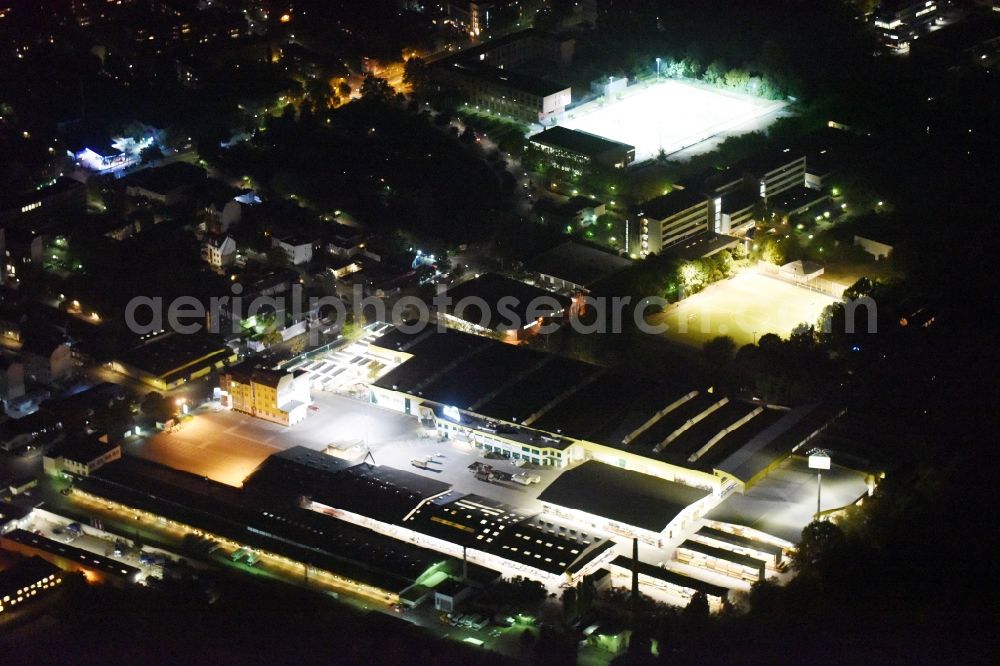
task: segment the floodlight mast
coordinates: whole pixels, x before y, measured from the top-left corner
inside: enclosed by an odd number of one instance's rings
[[[809,468],[817,470],[817,503],[816,520],[819,520],[821,507],[822,470],[829,470],[831,467],[831,459],[828,452],[822,449],[817,448],[812,450],[808,454],[808,464]]]

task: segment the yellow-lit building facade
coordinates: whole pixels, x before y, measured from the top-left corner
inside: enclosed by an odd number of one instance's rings
[[[291,426],[303,420],[306,416],[311,400],[307,378],[281,372],[256,368],[237,367],[224,374],[220,383],[224,399],[233,410],[286,426]]]

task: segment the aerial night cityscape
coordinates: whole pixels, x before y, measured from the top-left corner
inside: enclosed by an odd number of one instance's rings
[[[1000,663],[997,491],[983,474],[1000,441],[1000,376],[996,231],[1000,226],[1000,0],[0,0],[0,664],[607,664]]]

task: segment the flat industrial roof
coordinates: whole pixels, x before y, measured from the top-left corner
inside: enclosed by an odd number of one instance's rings
[[[413,333],[415,344],[408,344],[399,331],[387,335],[389,343],[377,338],[372,345],[404,348],[414,356],[376,381],[374,386],[401,392],[443,405],[455,407],[475,414],[574,438],[616,445],[631,431],[681,394],[676,387],[639,376],[612,371],[598,366],[448,329],[444,332]]]
[[[719,468],[729,471],[730,466],[737,467],[740,463],[731,461],[741,460],[744,450],[756,450],[774,440],[792,426],[798,419],[784,410],[737,400],[724,402],[724,397],[696,391],[693,396],[680,401],[626,445],[618,445],[624,449],[683,466],[709,472]],[[688,459],[705,444],[721,434],[720,438],[694,461]],[[760,463],[765,466],[774,461],[773,456]],[[691,426],[687,426],[690,421],[697,421]]]
[[[663,220],[677,214],[702,205],[707,206],[708,198],[700,192],[692,189],[677,189],[638,205],[637,209],[641,216],[656,220]]]
[[[255,493],[267,495],[277,498],[291,499],[298,496],[310,495],[318,489],[322,489],[331,483],[337,473],[354,465],[344,459],[300,446],[296,446],[268,456],[243,482],[243,487]]]
[[[476,354],[481,353],[492,345],[503,344],[483,337],[463,333],[450,329],[439,331],[434,327],[428,327],[421,332],[413,334],[397,329],[373,341],[371,346],[402,350],[414,356],[377,380],[374,386],[420,396],[449,405],[464,407],[461,402],[452,402],[451,394],[443,395],[426,392],[429,386]]]
[[[575,241],[568,241],[544,253],[540,254],[527,263],[526,268],[529,271],[557,278],[580,286],[587,287],[611,275],[632,265],[630,260]]]
[[[591,537],[581,534],[572,535],[541,519],[529,517],[502,503],[476,495],[463,495],[447,501],[432,502],[423,506],[404,522],[406,526],[424,534],[485,552],[550,573],[560,575],[577,569],[608,549],[614,547],[612,542],[597,536]]]
[[[813,404],[798,407],[787,413],[783,418],[757,433],[743,445],[716,464],[715,468],[731,475],[744,482],[748,482],[766,469],[777,459],[789,454],[794,447],[834,417],[835,411],[830,407],[824,407]]]
[[[651,564],[640,561],[636,564],[633,559],[625,555],[621,555],[612,561],[613,565],[629,570],[636,569],[640,575],[645,575],[678,586],[694,590],[716,598],[725,598],[729,592],[728,588],[716,585],[673,571]]]
[[[752,207],[760,201],[759,188],[741,187],[721,195],[722,212],[729,214],[740,212]]]
[[[138,568],[134,567],[80,548],[74,547],[22,529],[16,529],[0,536],[0,539],[8,539],[14,542],[45,552],[59,556],[89,569],[93,569],[119,577],[129,577],[140,572]]]
[[[467,76],[489,81],[495,84],[501,85],[517,91],[540,97],[544,97],[558,93],[565,90],[569,90],[569,86],[530,75],[511,72],[496,67],[456,62],[452,62],[442,66],[454,71],[458,71]]]
[[[532,315],[549,316],[559,315],[572,304],[571,299],[502,275],[490,272],[460,283],[445,292],[452,301],[447,308],[448,313],[475,324],[486,323],[485,327],[494,330],[517,330],[536,320]],[[480,303],[470,300],[467,308],[463,307],[460,313],[457,305],[466,305],[462,299],[478,299]],[[485,312],[481,306],[485,304]]]
[[[803,185],[799,185],[774,195],[768,197],[770,207],[781,210],[792,209],[796,209],[804,206],[808,206],[830,198],[830,195],[824,191],[810,188]]]
[[[741,554],[724,548],[719,548],[691,540],[686,540],[677,547],[699,553],[706,556],[731,562],[747,567],[758,569],[764,568],[766,564],[764,560],[748,555]]]
[[[784,553],[784,549],[776,545],[758,540],[724,531],[708,526],[702,526],[695,535],[722,542],[733,546],[746,548],[760,552],[767,553],[774,556],[778,560]]]
[[[80,464],[87,464],[104,455],[118,446],[100,441],[96,435],[82,435],[70,438],[57,445],[54,454]]]
[[[635,151],[635,147],[630,145],[593,134],[560,126],[555,126],[534,135],[529,138],[531,142],[591,157],[615,150],[628,152]]]
[[[198,334],[184,335],[173,333],[167,333],[145,341],[119,355],[117,360],[122,363],[142,370],[154,376],[163,378],[203,358],[208,362],[214,363],[220,360],[234,355],[231,349],[225,345],[221,338],[207,334]]]
[[[485,346],[477,353],[469,357],[452,371],[441,374],[435,379],[423,385],[417,395],[426,396],[441,404],[475,411],[484,415],[489,415],[472,408],[478,405],[483,397],[494,392],[508,379],[515,379],[538,365],[540,361],[539,354],[521,354],[516,347],[506,344]],[[510,419],[508,414],[503,420]],[[460,376],[462,381],[455,381]]]
[[[322,505],[366,516],[383,522],[398,524],[424,501],[451,490],[450,484],[406,471],[384,466],[375,466],[364,463],[342,471],[331,477],[329,485],[315,490],[310,499]]]
[[[255,487],[244,491],[195,475],[145,461],[126,457],[117,463],[103,467],[93,475],[77,483],[77,488],[85,492],[172,519],[251,546],[279,554],[385,589],[399,591],[413,583],[429,566],[441,561],[442,555],[298,506],[294,485],[287,495],[260,494]]]
[[[733,167],[759,177],[804,158],[804,153],[798,150],[786,147],[787,148],[774,148],[743,159]]]
[[[710,494],[709,491],[594,461],[587,461],[576,467],[565,471],[542,492],[538,499],[544,502],[598,516],[654,532],[660,532],[687,507]]]
[[[663,249],[662,254],[667,254],[680,260],[687,261],[710,256],[722,250],[737,245],[740,241],[736,237],[705,230]]]
[[[11,208],[19,209],[24,206],[53,196],[57,196],[74,189],[85,189],[85,185],[79,181],[66,177],[58,177],[53,184],[17,194],[0,196],[0,210]]]
[[[659,409],[670,403],[683,392],[672,385],[653,381],[637,375],[607,370],[597,375],[591,375],[589,383],[563,386],[559,394],[539,405],[545,410],[531,425],[541,429],[597,443],[618,446],[627,435],[646,421]]]
[[[586,381],[588,377],[599,375],[605,369],[556,355],[546,355],[536,362],[527,373],[509,373],[504,384],[473,405],[477,413],[514,423],[521,423],[546,403],[553,400],[568,387],[576,386]]]

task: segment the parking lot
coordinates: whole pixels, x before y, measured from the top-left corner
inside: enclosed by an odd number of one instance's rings
[[[507,504],[527,513],[537,513],[543,508],[536,498],[557,476],[560,471],[555,468],[530,465],[523,468],[514,467],[513,461],[501,459],[497,460],[484,458],[485,451],[477,449],[466,443],[455,440],[439,441],[435,436],[426,439],[414,438],[390,443],[373,449],[373,456],[378,464],[394,467],[451,484],[456,492],[464,494],[478,494]],[[540,482],[529,485],[522,485],[514,481],[504,482],[479,480],[468,468],[474,461],[492,465],[496,470],[512,474],[524,472],[540,476]],[[428,460],[429,469],[423,469],[413,466],[411,460],[424,458]]]
[[[796,456],[788,459],[743,495],[735,494],[707,513],[708,519],[748,526],[792,542],[798,542],[803,528],[811,522],[816,511],[817,491],[817,476],[815,470],[809,470],[806,459]],[[822,488],[822,509],[827,510],[843,507],[863,496],[868,490],[864,474],[834,464],[832,469],[823,471]]]
[[[146,437],[134,439],[124,447],[127,453],[231,485],[238,486],[266,458],[276,452],[300,445],[320,451],[331,445],[342,447],[367,442],[374,448],[389,442],[416,438],[418,424],[414,418],[386,410],[361,401],[333,393],[313,392],[314,401],[305,420],[289,428],[244,414],[226,410],[213,403],[198,410],[173,432],[159,432]]]

